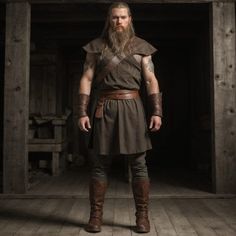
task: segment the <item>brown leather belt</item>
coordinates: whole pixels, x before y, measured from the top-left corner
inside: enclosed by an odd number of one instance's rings
[[[100,94],[100,96],[97,105],[95,115],[96,118],[100,118],[103,117],[103,107],[105,100],[117,100],[130,99],[134,99],[140,96],[138,90],[103,90]]]

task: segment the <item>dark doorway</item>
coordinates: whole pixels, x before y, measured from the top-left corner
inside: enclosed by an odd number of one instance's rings
[[[160,176],[174,185],[180,186],[186,184],[190,187],[207,191],[211,191],[211,141],[210,80],[210,62],[208,8],[207,4],[195,4],[191,5],[166,5],[156,6],[157,13],[162,20],[149,22],[141,22],[137,24],[137,28],[142,35],[150,35],[150,41],[160,49],[154,59],[161,89],[163,92],[163,107],[164,111],[163,124],[159,133],[151,135],[154,145],[153,150],[149,152],[148,159],[148,163],[152,178],[156,176]],[[147,24],[153,29],[150,34],[145,24]],[[164,15],[169,17],[162,19]]]
[[[130,4],[133,14],[134,24],[137,35],[145,39],[158,48],[158,52],[153,58],[156,72],[163,95],[163,107],[164,113],[163,124],[160,132],[152,135],[153,150],[148,152],[147,161],[149,167],[151,179],[155,182],[166,181],[173,185],[179,186],[184,185],[190,188],[211,192],[211,158],[210,101],[210,62],[209,39],[209,4]],[[81,73],[84,54],[81,47],[92,39],[99,36],[103,26],[108,4],[67,4],[63,5],[49,4],[32,5],[32,22],[31,55],[42,53],[55,53],[62,59],[64,78],[64,84],[58,84],[64,88],[62,101],[60,101],[62,112],[67,108],[74,109],[76,104],[76,91]],[[74,155],[87,155],[81,135],[78,131],[75,117],[72,115],[68,121],[68,151]],[[81,159],[80,165],[87,162]],[[123,166],[122,162],[119,166]]]

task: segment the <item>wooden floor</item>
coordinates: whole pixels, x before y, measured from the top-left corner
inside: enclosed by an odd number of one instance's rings
[[[86,232],[84,228],[89,216],[88,185],[89,176],[87,168],[71,168],[60,176],[54,177],[44,174],[36,174],[31,176],[30,184],[30,188],[27,194],[19,195],[6,195],[2,194],[0,200],[0,236],[16,235],[35,236],[79,236],[94,235]],[[233,196],[225,198],[220,197],[210,192],[210,184],[207,178],[202,175],[182,170],[172,169],[160,169],[149,172],[151,179],[150,212],[151,232],[144,235],[151,236],[172,236],[176,235],[183,236],[201,235],[208,236],[236,236],[236,197]],[[134,214],[135,210],[132,196],[131,185],[126,181],[122,171],[110,173],[108,192],[107,191],[104,209],[104,218],[103,231],[95,235],[106,236],[137,236],[138,234],[134,232],[135,218]]]
[[[195,196],[204,197],[215,196],[211,191],[211,185],[209,180],[203,174],[199,174],[181,169],[157,169],[155,170],[150,170],[149,173],[151,181],[151,192],[150,190],[151,197],[178,197],[176,196],[185,197]],[[71,168],[64,173],[57,177],[53,177],[49,175],[43,174],[34,176],[31,178],[29,191],[28,191],[27,195],[41,196],[45,195],[50,196],[65,196],[88,197],[89,175],[89,170],[85,167],[75,168]],[[125,173],[118,169],[115,171],[111,172],[109,176],[109,185],[107,193],[107,197],[112,198],[132,198],[132,191],[130,183],[125,180]]]
[[[89,214],[89,203],[87,198],[74,198],[56,199],[0,199],[0,236],[15,235],[31,235],[52,236],[56,235],[65,236],[77,236],[94,235],[84,231],[84,227],[87,221]],[[171,199],[166,198],[162,199],[150,199],[150,210],[151,232],[144,235],[151,236],[170,236],[174,235],[187,236],[197,235],[212,236],[236,236],[236,199]],[[105,236],[134,236],[138,235],[132,230],[135,224],[134,211],[134,204],[132,199],[109,198],[105,200],[103,232],[95,235]]]

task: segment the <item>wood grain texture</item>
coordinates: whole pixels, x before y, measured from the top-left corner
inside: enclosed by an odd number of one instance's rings
[[[0,200],[0,236],[10,235],[21,236],[53,235],[62,236],[67,235],[72,236],[88,236],[92,234],[85,231],[84,228],[88,220],[89,214],[89,199],[18,199],[18,200],[13,199],[9,200]],[[200,201],[196,199],[181,199],[177,200],[165,199],[151,199],[150,210],[150,214],[151,232],[144,235],[151,236],[165,236],[188,235],[195,235],[195,230],[199,236],[214,236],[219,235],[226,236],[234,236],[236,232],[234,228],[235,222],[235,212],[231,211],[228,215],[227,209],[235,203],[235,199],[207,199]],[[133,200],[129,199],[105,199],[102,230],[103,231],[95,235],[101,236],[122,235],[137,236],[141,234],[134,232],[135,220],[135,209]]]
[[[25,193],[27,189],[28,179],[27,175],[28,170],[27,165],[28,152],[27,145],[28,134],[29,92],[29,59],[30,51],[29,53],[30,43],[30,5],[26,1],[21,3],[8,3],[6,7],[6,34],[5,57],[5,70],[4,119],[4,179],[3,188],[5,193]]]
[[[235,107],[236,107],[235,66],[235,3],[223,2],[225,3],[212,3],[212,21],[213,55],[213,73],[214,93],[213,97],[214,103],[214,145],[213,149],[214,155],[214,165],[213,163],[214,172],[213,177],[215,181],[215,191],[218,193],[236,193],[236,151],[235,147],[236,139],[236,114]]]

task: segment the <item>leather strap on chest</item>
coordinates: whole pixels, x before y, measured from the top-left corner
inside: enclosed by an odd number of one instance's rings
[[[125,55],[121,56],[119,56],[119,57],[115,55],[108,63],[108,64],[103,67],[103,68],[97,76],[96,80],[97,80],[98,83],[102,82],[102,81],[116,66],[126,57]]]

